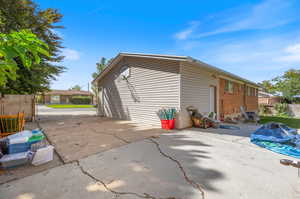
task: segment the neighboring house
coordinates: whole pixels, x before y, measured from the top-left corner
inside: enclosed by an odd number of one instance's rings
[[[91,97],[91,101],[93,102],[93,95],[91,92],[87,91],[68,90],[52,90],[48,92],[47,92],[42,95],[41,94],[41,99],[38,101],[41,101],[41,103],[48,104],[70,104],[71,102],[71,98],[74,96],[87,96]]]
[[[93,84],[98,87],[98,114],[104,116],[119,119],[124,119],[151,124],[159,124],[160,122],[156,114],[157,110],[162,107],[174,107],[181,111],[182,117],[188,117],[186,110],[187,106],[194,106],[202,113],[207,113],[211,111],[216,112],[219,117],[234,116],[240,114],[240,107],[244,106],[247,111],[258,111],[258,99],[257,94],[259,86],[255,83],[233,74],[186,56],[153,55],[149,54],[142,54],[120,53],[116,57],[100,75],[93,80]]]
[[[279,96],[273,95],[273,94],[262,91],[259,91],[258,94],[258,103],[264,105],[273,105],[277,103],[280,103],[281,99],[281,97]]]

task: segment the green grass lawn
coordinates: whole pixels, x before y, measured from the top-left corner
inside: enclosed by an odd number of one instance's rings
[[[300,119],[298,118],[283,117],[273,116],[260,116],[261,121],[259,122],[262,124],[269,122],[277,122],[285,124],[289,126],[290,127],[300,129]]]
[[[69,104],[58,104],[56,105],[47,105],[47,107],[54,108],[92,108],[95,106],[91,105],[85,105]]]

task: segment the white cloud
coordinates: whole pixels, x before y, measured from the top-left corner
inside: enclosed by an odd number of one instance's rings
[[[300,64],[300,43],[295,44],[291,45],[290,45],[284,49],[285,55],[282,56],[277,60],[291,63],[295,63],[295,62]]]
[[[188,24],[190,24],[188,28],[179,32],[174,35],[175,39],[182,40],[184,40],[188,38],[194,31],[199,25],[199,22],[195,21],[193,21]]]
[[[183,42],[175,54],[187,54],[203,61],[239,75],[253,81],[260,81],[274,78],[290,68],[300,69],[300,39],[299,32],[294,32],[276,36],[264,35],[254,37],[236,38],[224,40],[210,40],[206,41],[202,40],[200,44],[191,49],[185,48],[184,44],[189,44],[190,41]],[[294,40],[291,42],[291,37]]]
[[[74,61],[81,59],[80,58],[80,53],[77,51],[73,49],[66,48],[62,50],[62,55],[65,56],[65,60]]]
[[[201,22],[202,26],[201,30],[198,25],[194,26],[191,25],[186,29],[175,34],[175,38],[183,40],[189,38],[200,38],[226,33],[249,30],[260,30],[269,29],[277,27],[288,24],[299,19],[298,11],[294,6],[294,0],[265,0],[258,4],[257,4],[234,8],[214,15],[208,16],[206,18],[193,22],[198,24]]]
[[[173,54],[187,54],[203,61],[254,81],[260,81],[272,78],[291,68],[300,68],[300,31],[296,29],[294,24],[300,19],[299,11],[299,7],[296,0],[265,0],[258,4],[249,5],[228,10],[224,12],[209,16],[197,22],[197,26],[190,25],[184,30],[177,33],[176,42],[176,49]],[[238,31],[244,31],[243,34],[230,34]],[[207,37],[220,35],[222,37]],[[226,38],[222,34],[227,33]],[[264,31],[255,31],[257,30],[266,30]]]

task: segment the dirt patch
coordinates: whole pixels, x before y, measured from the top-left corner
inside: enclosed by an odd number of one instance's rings
[[[46,164],[38,166],[28,165],[18,167],[6,170],[0,170],[0,184],[1,184],[35,174],[61,165],[70,162],[86,157],[90,155],[124,145],[129,143],[147,138],[159,136],[161,134],[167,132],[167,131],[157,128],[138,125],[130,122],[92,116],[46,116],[40,118],[39,123],[44,130],[50,144],[51,144],[55,147],[54,160]],[[25,129],[33,129],[38,128],[37,123],[33,123],[27,122]]]
[[[104,151],[127,144],[132,142],[159,135],[167,131],[149,126],[142,126],[130,122],[92,116],[86,116],[84,117],[61,118],[58,120],[41,120],[40,125],[44,130],[49,140],[65,163],[80,159],[96,153]]]

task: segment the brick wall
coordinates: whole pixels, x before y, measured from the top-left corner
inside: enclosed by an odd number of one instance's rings
[[[257,111],[258,109],[258,90],[256,88],[250,87],[247,86],[247,92],[246,92],[247,94],[245,100],[245,106],[247,111]]]
[[[244,94],[245,90],[244,85],[243,85],[233,82],[233,93],[226,92],[225,89],[226,80],[224,79],[220,79],[219,84],[219,100],[220,108],[219,106],[220,114],[223,115],[231,115],[240,113],[240,106],[244,106]]]
[[[244,106],[247,111],[257,111],[258,109],[258,103],[257,90],[256,92],[256,96],[247,96],[247,87],[246,85],[231,81],[233,85],[233,91],[232,93],[228,92],[225,88],[227,80],[220,78],[219,81],[219,108],[221,117],[232,116],[234,116],[240,114],[240,106]]]
[[[258,109],[258,97],[256,96],[246,96],[246,110],[249,111],[257,111]]]

